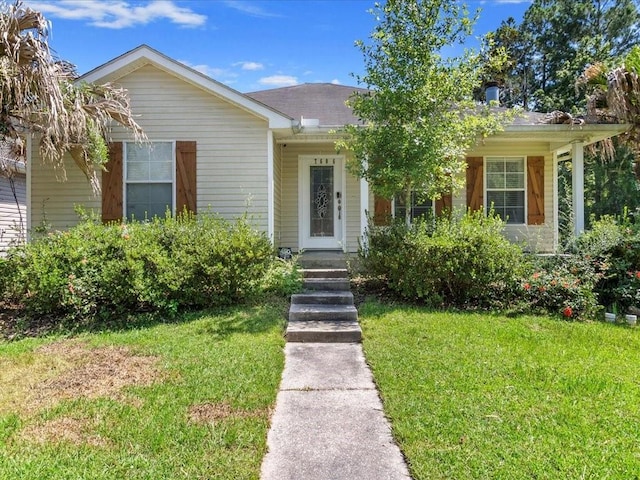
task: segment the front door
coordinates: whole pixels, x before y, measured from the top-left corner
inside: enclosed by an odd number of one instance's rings
[[[300,223],[300,248],[305,249],[343,249],[343,229],[345,208],[343,193],[343,157],[338,155],[306,155],[299,158],[300,173],[299,211]]]

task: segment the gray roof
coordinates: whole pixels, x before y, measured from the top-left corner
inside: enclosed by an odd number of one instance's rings
[[[298,121],[303,117],[307,119],[318,119],[320,126],[340,126],[361,123],[353,114],[351,109],[345,105],[346,100],[355,92],[366,92],[367,89],[350,86],[337,85],[328,83],[307,83],[299,85],[247,93],[246,95],[263,104],[279,111]]]

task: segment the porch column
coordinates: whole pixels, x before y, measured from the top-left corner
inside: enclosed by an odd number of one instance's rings
[[[275,242],[274,230],[275,228],[275,215],[274,211],[275,205],[274,186],[275,188],[274,179],[274,139],[272,130],[268,130],[267,133],[267,225],[268,231],[267,229],[268,238],[273,242]]]
[[[573,195],[572,199],[574,218],[574,235],[580,235],[584,230],[585,223],[584,200],[584,147],[582,143],[578,142],[572,144],[572,187]]]
[[[558,180],[558,168],[559,164],[558,159],[558,152],[554,150],[552,159],[553,173],[552,177],[553,185],[553,203],[554,229],[553,246],[554,252],[558,252],[559,242],[559,213]]]
[[[362,246],[366,248],[367,243],[366,231],[368,223],[368,213],[369,191],[368,181],[362,177],[360,180],[360,222],[361,242]]]

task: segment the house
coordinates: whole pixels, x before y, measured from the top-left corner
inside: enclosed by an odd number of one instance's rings
[[[0,144],[0,255],[4,255],[10,246],[23,242],[25,238],[27,214],[26,207],[27,202],[26,175],[25,161],[16,153],[12,143],[5,142]]]
[[[356,120],[344,102],[356,88],[327,84],[307,84],[242,94],[150,48],[143,45],[85,74],[80,81],[117,83],[128,90],[132,107],[151,144],[135,144],[125,130],[114,128],[107,171],[102,176],[102,196],[95,197],[81,171],[69,167],[66,182],[58,182],[52,168],[39,162],[36,147],[29,145],[34,158],[27,173],[30,187],[28,222],[30,230],[45,218],[56,229],[68,228],[79,221],[73,206],[80,204],[101,214],[104,221],[118,221],[124,217],[142,219],[169,209],[176,213],[186,208],[195,212],[214,212],[231,219],[248,212],[256,226],[266,232],[278,247],[356,251],[370,215],[400,212],[406,207],[399,202],[373,198],[366,181],[350,175],[344,168],[349,154],[335,150],[336,129]],[[579,219],[582,207],[583,153],[585,146],[626,131],[625,125],[578,124],[543,124],[539,115],[529,113],[469,152],[466,189],[435,204],[410,205],[414,214],[426,209],[440,210],[445,206],[479,208],[490,204],[509,221],[505,232],[512,239],[525,242],[536,251],[553,251],[558,242],[557,197],[557,162],[573,161],[576,212]],[[585,225],[578,220],[575,225],[579,232]]]

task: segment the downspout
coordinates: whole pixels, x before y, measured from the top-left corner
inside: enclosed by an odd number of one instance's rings
[[[268,237],[275,245],[274,227],[275,229],[275,214],[274,210],[275,206],[274,186],[274,144],[273,131],[269,129],[267,131],[267,231]]]

